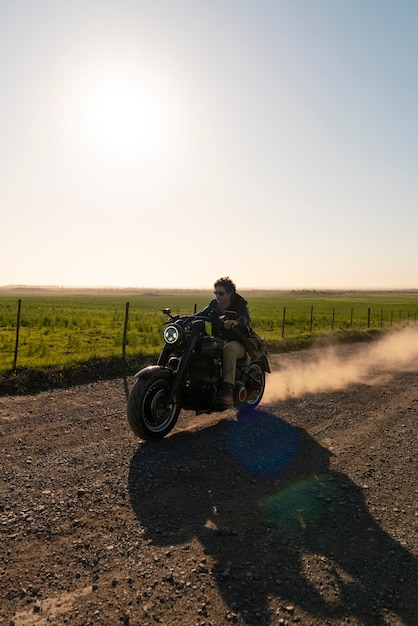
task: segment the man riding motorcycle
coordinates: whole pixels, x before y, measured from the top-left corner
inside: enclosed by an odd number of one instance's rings
[[[215,297],[201,314],[172,314],[170,308],[164,308],[161,312],[169,318],[163,325],[163,346],[155,364],[145,366],[134,375],[135,381],[129,393],[127,406],[128,420],[133,433],[147,441],[163,438],[174,428],[181,410],[194,411],[198,415],[239,406],[241,411],[253,410],[261,401],[265,390],[266,376],[270,371],[265,342],[249,326],[250,318],[247,303],[236,291],[234,283],[227,276],[215,282]],[[207,333],[206,322],[212,323],[214,335]]]
[[[217,402],[222,409],[233,407],[233,392],[236,370],[236,360],[245,357],[246,352],[244,346],[237,338],[234,328],[245,332],[250,322],[250,316],[247,301],[236,292],[236,285],[228,276],[217,279],[214,285],[215,298],[198,314],[208,317],[212,324],[212,333],[223,349],[223,381],[222,388],[217,398]],[[227,311],[236,312],[236,319],[222,319]]]

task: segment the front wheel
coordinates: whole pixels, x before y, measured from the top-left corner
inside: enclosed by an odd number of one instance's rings
[[[260,403],[264,393],[266,380],[265,371],[259,363],[252,363],[245,374],[245,379],[244,383],[247,394],[243,409],[244,408],[253,409]]]
[[[148,441],[162,438],[170,432],[176,423],[180,410],[180,406],[175,397],[170,405],[167,405],[167,401],[171,388],[171,373],[167,371],[160,371],[157,376],[145,381],[138,379],[134,385],[129,395],[127,405],[128,419],[131,429],[135,434],[143,439]]]

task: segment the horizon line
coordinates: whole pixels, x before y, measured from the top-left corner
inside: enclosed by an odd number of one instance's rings
[[[23,284],[16,284],[0,285],[0,291],[26,291],[30,290],[59,291],[128,291],[149,292],[168,291],[203,292],[210,291],[210,288],[206,287],[162,286],[126,286],[104,285],[41,285],[39,284],[35,285]],[[240,287],[237,291],[290,292],[348,292],[418,292],[418,287],[329,287],[325,286],[309,287],[261,287],[248,286]]]

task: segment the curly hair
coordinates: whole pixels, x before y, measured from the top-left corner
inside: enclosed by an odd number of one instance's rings
[[[234,282],[227,276],[226,277],[222,277],[216,280],[214,284],[215,289],[218,287],[223,287],[227,293],[235,293],[236,291],[236,286]]]

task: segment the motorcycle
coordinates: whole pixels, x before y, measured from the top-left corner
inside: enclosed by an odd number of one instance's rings
[[[176,423],[181,410],[193,410],[197,414],[217,412],[226,409],[218,406],[216,399],[222,386],[222,346],[206,331],[206,324],[211,322],[208,318],[198,314],[188,315],[172,315],[170,309],[166,308],[162,311],[168,318],[163,332],[164,344],[156,364],[144,368],[135,374],[135,382],[128,396],[127,411],[129,424],[133,432],[142,439],[150,441],[163,438],[172,430]],[[266,375],[270,370],[267,354],[265,351],[258,359],[251,359],[248,353],[236,362],[236,378],[233,390],[234,406],[244,410],[254,409],[262,399],[266,382]],[[236,319],[236,313],[228,310],[223,317],[227,319]]]

